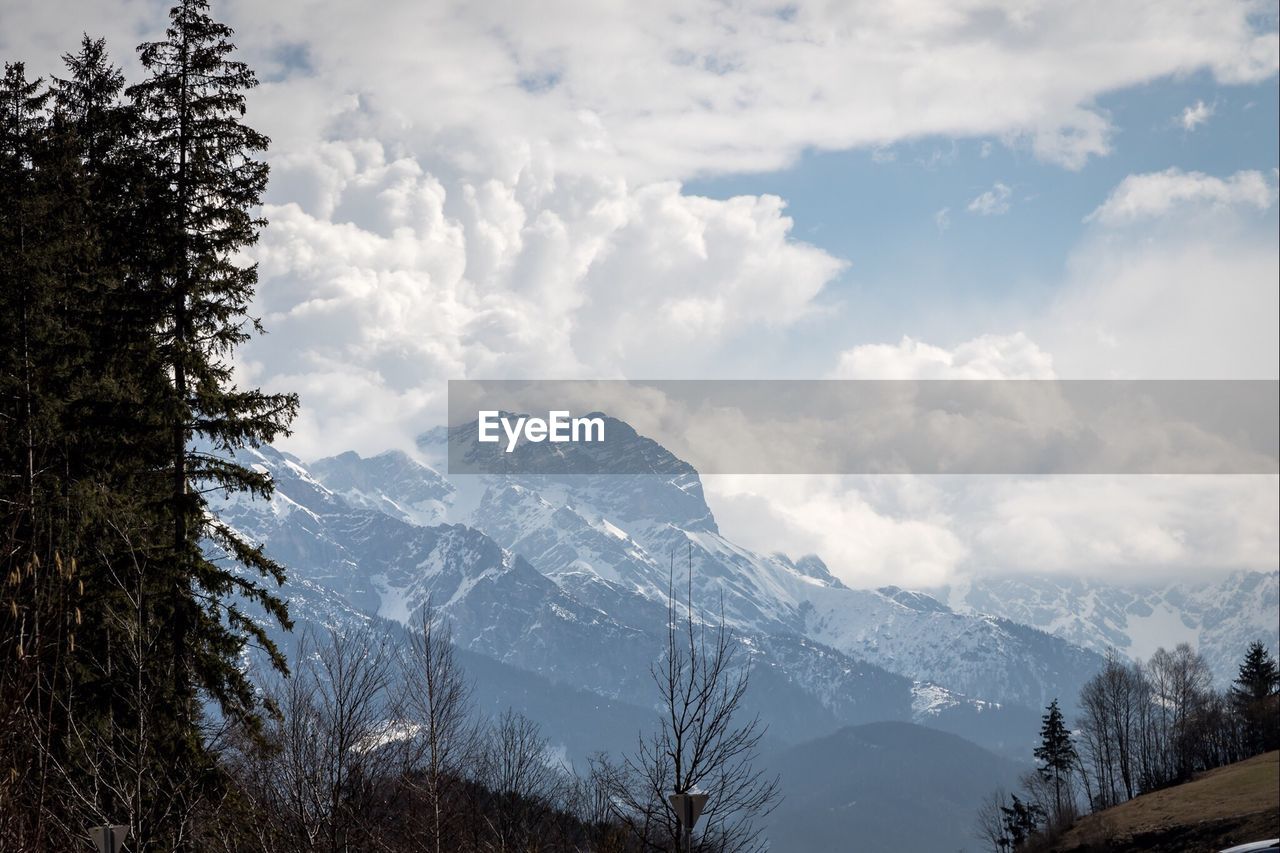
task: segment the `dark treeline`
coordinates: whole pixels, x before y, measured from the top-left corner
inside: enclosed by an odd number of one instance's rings
[[[261,329],[250,313],[257,269],[244,258],[261,231],[267,139],[245,123],[246,93],[257,84],[252,70],[235,59],[230,30],[210,17],[206,0],[181,0],[162,39],[138,46],[144,79],[129,86],[101,41],[86,36],[54,80],[30,79],[21,63],[6,63],[0,87],[0,744],[0,850],[33,853],[89,849],[90,826],[126,825],[126,851],[402,851],[674,850],[680,833],[666,793],[701,790],[710,796],[693,842],[698,852],[763,849],[754,821],[776,802],[776,784],[752,768],[764,727],[737,715],[749,674],[726,627],[671,608],[665,652],[654,666],[656,725],[627,756],[600,756],[577,772],[557,762],[535,723],[512,712],[490,721],[477,715],[445,629],[425,607],[419,626],[393,640],[370,629],[301,638],[291,673],[271,634],[292,627],[283,598],[284,569],[209,513],[204,495],[218,491],[270,496],[270,478],[233,462],[236,450],[287,435],[298,399],[235,386],[231,367],[235,348]]]
[[[259,741],[230,730],[216,747],[230,782],[224,807],[235,819],[219,820],[205,843],[225,851],[330,851],[366,850],[477,853],[484,851],[595,851],[599,853],[685,850],[665,795],[672,790],[704,790],[710,797],[691,848],[699,853],[763,850],[765,845],[753,823],[774,801],[776,784],[751,768],[761,730],[755,722],[734,723],[738,697],[747,684],[747,672],[735,664],[733,639],[724,631],[673,616],[666,653],[654,672],[665,718],[653,734],[640,738],[634,751],[617,759],[600,753],[578,771],[556,756],[536,723],[511,710],[487,720],[472,706],[470,682],[458,664],[447,626],[426,606],[406,643],[370,627],[303,637],[294,674],[274,679],[265,691],[276,710]]]
[[[470,686],[455,657],[447,628],[427,608],[407,643],[372,626],[301,637],[294,674],[270,680],[265,692],[276,709],[258,740],[230,728],[215,746],[230,783],[220,808],[234,820],[218,817],[202,828],[203,847],[229,851],[483,851],[637,851],[645,849],[618,819],[610,800],[615,771],[602,757],[582,776],[556,760],[535,722],[509,710],[494,721],[481,718],[472,706]]]
[[[1197,773],[1280,748],[1280,673],[1275,660],[1260,642],[1248,648],[1232,685],[1225,691],[1215,690],[1208,663],[1185,642],[1171,651],[1160,647],[1146,663],[1123,660],[1112,652],[1103,668],[1082,687],[1078,715],[1071,730],[1055,699],[1045,711],[1039,747],[1035,751],[1037,770],[1024,776],[1021,793],[993,792],[978,814],[977,829],[993,851],[1036,850],[1067,831],[1083,811],[1098,812],[1139,795],[1190,780]]]
[[[145,78],[129,87],[101,41],[85,37],[56,80],[29,79],[22,63],[6,63],[0,91],[0,567],[3,579],[0,640],[0,846],[23,851],[81,848],[86,824],[112,822],[147,828],[156,845],[179,845],[189,835],[194,813],[223,793],[207,730],[214,716],[254,730],[261,725],[261,702],[238,660],[250,644],[283,665],[259,620],[289,621],[275,590],[280,567],[207,514],[204,494],[212,489],[267,494],[271,484],[260,474],[227,461],[237,447],[272,440],[288,428],[297,399],[234,386],[230,356],[257,326],[248,313],[257,270],[240,259],[263,225],[256,213],[268,174],[260,156],[268,141],[242,122],[246,92],[256,84],[252,71],[233,59],[228,29],[209,18],[201,1],[174,7],[164,38],[138,47]],[[232,558],[213,562],[204,552],[211,541]]]

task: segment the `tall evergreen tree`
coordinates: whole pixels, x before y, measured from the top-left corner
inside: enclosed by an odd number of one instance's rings
[[[257,271],[239,260],[263,224],[256,212],[268,171],[258,157],[268,141],[242,123],[245,91],[256,83],[251,71],[231,58],[230,30],[208,18],[204,2],[183,2],[172,11],[165,39],[139,48],[148,77],[122,101],[124,79],[100,41],[85,37],[50,90],[11,63],[0,80],[0,556],[0,656],[0,839],[23,850],[68,849],[88,823],[129,822],[137,850],[182,846],[193,804],[216,778],[202,738],[203,702],[212,698],[230,718],[253,725],[256,706],[238,656],[253,641],[283,663],[261,627],[241,607],[248,600],[287,626],[287,612],[269,587],[283,578],[279,567],[208,514],[202,494],[211,489],[269,494],[270,480],[233,462],[236,448],[270,440],[288,428],[297,398],[234,387],[230,363],[235,347],[261,328],[248,314]]]
[[[4,532],[2,559],[6,598],[0,649],[7,664],[0,689],[7,702],[6,733],[15,739],[8,750],[10,795],[31,818],[25,826],[11,828],[32,850],[51,842],[66,813],[66,794],[53,777],[70,765],[67,741],[71,697],[78,686],[74,667],[85,647],[82,605],[85,591],[82,553],[87,552],[85,521],[94,511],[81,503],[77,480],[86,472],[76,461],[87,431],[75,418],[76,399],[89,391],[84,369],[98,356],[87,347],[84,322],[95,314],[87,309],[97,251],[89,220],[80,146],[75,133],[48,111],[50,93],[25,79],[19,64],[6,69],[0,113],[0,189],[4,197],[0,210],[0,315],[3,319],[0,383],[0,455],[6,475],[0,488],[0,511]]]
[[[29,781],[39,776],[40,746],[47,742],[39,724],[42,694],[39,689],[47,664],[46,610],[42,605],[47,573],[41,572],[35,531],[40,515],[36,500],[41,466],[41,427],[43,399],[40,395],[41,307],[46,298],[38,272],[40,264],[39,218],[34,162],[45,128],[44,104],[48,97],[40,81],[28,80],[23,63],[6,63],[0,85],[0,342],[0,452],[0,554],[4,585],[0,613],[0,780],[0,801],[31,806]],[[25,842],[33,841],[34,826],[20,818],[13,807],[6,809],[0,830]]]
[[[1260,642],[1254,641],[1248,648],[1244,659],[1238,668],[1238,674],[1234,684],[1236,693],[1252,700],[1261,700],[1275,694],[1280,686],[1280,670],[1275,659],[1271,655],[1268,649]]]
[[[103,41],[85,37],[78,52],[64,56],[68,77],[55,80],[47,150],[73,179],[60,190],[69,225],[86,240],[75,268],[64,275],[66,296],[58,319],[65,333],[62,441],[63,522],[89,606],[77,631],[83,641],[67,662],[67,689],[55,691],[54,699],[63,721],[58,744],[57,772],[49,777],[63,799],[80,805],[66,829],[74,833],[86,823],[128,822],[141,850],[172,830],[192,782],[182,766],[174,774],[164,757],[175,732],[164,725],[167,671],[146,656],[166,632],[158,602],[170,597],[152,578],[164,531],[166,494],[156,473],[164,469],[168,445],[157,414],[162,410],[165,369],[150,327],[139,237],[146,234],[143,203],[153,185],[135,142],[131,108],[122,101],[124,75],[109,61]]]
[[[1255,641],[1250,645],[1240,666],[1231,691],[1232,699],[1242,723],[1245,746],[1250,755],[1280,747],[1280,670],[1275,659],[1261,642]]]
[[[261,326],[247,314],[257,280],[256,265],[241,262],[241,252],[254,244],[264,222],[256,212],[267,180],[267,165],[258,158],[269,141],[244,123],[245,93],[256,85],[256,75],[243,63],[232,59],[231,29],[209,17],[206,0],[183,0],[171,10],[165,38],[138,48],[148,79],[128,90],[140,119],[146,164],[157,185],[147,224],[150,288],[158,346],[169,372],[163,414],[168,436],[170,548],[166,571],[170,595],[166,603],[173,670],[173,697],[185,735],[193,736],[197,696],[210,695],[229,715],[253,714],[254,694],[237,664],[238,653],[251,639],[284,664],[263,628],[239,608],[236,596],[264,607],[278,622],[289,624],[284,604],[263,582],[284,579],[279,566],[205,511],[204,490],[217,489],[268,496],[272,487],[268,477],[233,461],[237,448],[269,441],[285,431],[297,408],[297,397],[234,387],[230,355]],[[208,557],[201,546],[210,541],[251,572],[239,572]]]
[[[111,164],[119,161],[119,155],[129,129],[129,109],[119,101],[124,88],[124,73],[109,61],[104,39],[94,39],[84,34],[78,52],[62,55],[69,77],[55,79],[52,93],[59,114],[77,134],[85,173],[91,179],[100,179],[108,174]],[[93,201],[106,211],[120,203],[112,197],[112,190],[120,187],[95,186]]]
[[[44,108],[49,96],[41,80],[27,80],[24,63],[6,63],[0,87],[0,185],[6,202],[0,212],[0,243],[5,249],[0,265],[0,333],[7,342],[2,376],[6,453],[15,462],[5,484],[6,532],[12,554],[33,547],[40,462],[39,451],[41,423],[48,421],[41,405],[54,402],[39,396],[42,342],[48,337],[49,293],[43,267],[49,251],[41,237],[44,200],[37,192],[37,173],[35,167],[47,124]]]
[[[1046,713],[1042,718],[1041,741],[1034,751],[1034,756],[1039,763],[1037,769],[1042,779],[1053,784],[1054,796],[1055,821],[1060,822],[1067,816],[1071,774],[1079,760],[1056,697],[1047,707]]]

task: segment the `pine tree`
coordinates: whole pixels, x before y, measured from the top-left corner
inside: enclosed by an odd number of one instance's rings
[[[288,428],[297,399],[233,386],[230,356],[260,326],[247,316],[257,270],[238,261],[263,224],[255,214],[268,171],[258,158],[267,140],[240,122],[253,73],[230,57],[229,29],[208,19],[204,2],[184,2],[173,10],[165,39],[139,48],[150,76],[122,102],[124,80],[100,41],[85,37],[51,90],[26,78],[22,64],[6,65],[0,88],[0,568],[4,583],[0,627],[0,834],[21,849],[66,849],[87,822],[128,821],[139,845],[177,844],[213,766],[201,738],[202,702],[211,697],[231,717],[254,728],[256,703],[237,658],[251,640],[282,661],[263,630],[241,607],[247,600],[287,626],[287,612],[267,584],[283,579],[280,568],[205,513],[205,489],[269,493],[270,481],[231,458],[238,447],[270,440]],[[204,549],[219,549],[249,571],[219,565]]]
[[[38,754],[44,738],[32,719],[39,719],[39,684],[43,676],[45,612],[40,605],[43,573],[39,572],[35,537],[39,459],[38,435],[42,401],[38,397],[39,307],[43,298],[38,286],[38,214],[33,163],[44,131],[43,105],[47,98],[40,81],[29,81],[22,63],[6,63],[0,85],[0,340],[5,344],[0,355],[0,454],[4,462],[0,482],[0,542],[4,585],[0,611],[0,763],[0,799],[27,803],[28,780],[39,773]],[[2,828],[25,843],[31,840],[34,827],[22,821]]]
[[[1060,822],[1067,817],[1067,804],[1070,791],[1070,778],[1078,759],[1070,734],[1056,698],[1047,706],[1046,713],[1042,718],[1041,743],[1034,749],[1034,756],[1039,763],[1037,770],[1043,780],[1053,783],[1054,796],[1055,822]]]
[[[64,56],[68,77],[55,80],[47,148],[53,171],[73,176],[56,191],[69,224],[85,241],[74,268],[64,275],[65,291],[58,319],[67,345],[59,360],[65,380],[58,392],[65,405],[59,430],[62,442],[63,527],[89,607],[78,613],[81,642],[66,662],[67,689],[54,691],[54,701],[63,719],[56,773],[49,780],[64,801],[80,804],[81,812],[67,827],[107,821],[128,823],[142,845],[168,833],[192,783],[183,767],[173,774],[162,758],[175,733],[163,724],[166,672],[145,657],[165,631],[155,603],[170,596],[151,580],[154,556],[163,542],[165,493],[155,474],[164,467],[168,445],[157,414],[164,400],[155,393],[166,373],[148,319],[140,235],[145,235],[144,202],[153,186],[134,140],[133,110],[122,101],[124,74],[109,62],[103,41],[85,37],[77,53]]]
[[[231,716],[253,715],[255,704],[252,688],[237,665],[238,654],[250,638],[284,664],[264,629],[240,609],[235,597],[258,604],[280,623],[289,624],[285,605],[262,581],[283,581],[282,568],[206,512],[203,491],[215,489],[270,495],[270,478],[233,461],[236,449],[268,441],[285,432],[297,406],[297,397],[235,388],[229,356],[261,326],[247,314],[257,280],[257,266],[240,262],[240,252],[253,245],[264,222],[256,213],[267,179],[267,165],[258,158],[269,140],[242,122],[246,92],[257,84],[254,73],[243,63],[232,59],[231,29],[209,17],[205,0],[184,0],[172,9],[164,40],[142,44],[138,51],[148,79],[128,90],[140,119],[146,163],[157,184],[147,224],[150,285],[158,347],[168,369],[163,416],[168,434],[170,550],[166,572],[170,595],[165,605],[173,670],[173,699],[184,735],[194,738],[197,695],[209,695]],[[209,541],[253,573],[241,573],[209,558],[201,548]]]
[[[1262,643],[1255,641],[1250,645],[1240,666],[1232,690],[1232,699],[1243,725],[1245,746],[1250,755],[1280,747],[1280,671],[1274,658]]]
[[[72,399],[80,386],[79,369],[88,359],[78,327],[72,320],[94,254],[92,237],[83,229],[86,208],[76,141],[61,130],[46,111],[51,94],[37,81],[27,81],[21,64],[11,64],[0,84],[0,313],[0,427],[0,531],[0,573],[4,578],[4,609],[0,619],[0,651],[5,663],[0,676],[0,713],[4,718],[5,788],[0,797],[22,804],[30,820],[8,830],[24,844],[39,849],[49,830],[48,810],[62,807],[60,792],[48,783],[51,769],[66,759],[67,702],[80,625],[83,590],[77,557],[81,528],[68,475],[76,432],[67,430]]]
[[[119,162],[121,149],[130,130],[130,110],[119,101],[124,88],[124,73],[109,61],[104,39],[94,39],[86,35],[82,37],[79,52],[63,54],[63,62],[69,73],[69,77],[55,79],[52,93],[58,114],[76,133],[83,160],[84,173],[94,184],[93,198],[99,214],[104,214],[120,203],[112,195],[118,195],[119,187],[102,184],[107,176],[122,177],[120,173],[111,171],[112,164]]]
[[[33,548],[40,463],[38,433],[47,417],[38,394],[40,362],[38,350],[47,334],[48,280],[42,268],[49,252],[40,238],[43,200],[38,194],[35,163],[45,131],[44,106],[50,97],[41,80],[27,80],[24,63],[6,63],[4,77],[0,84],[0,185],[5,203],[0,211],[0,245],[4,246],[0,268],[0,336],[9,343],[0,379],[3,395],[6,455],[13,460],[14,475],[6,478],[4,495],[11,549]]]
[[[1235,681],[1237,693],[1253,700],[1261,700],[1275,694],[1280,684],[1280,676],[1275,659],[1261,642],[1254,641],[1249,647],[1243,660],[1238,669],[1238,675]]]
[[[149,269],[152,253],[149,231],[160,184],[150,172],[145,150],[135,141],[140,129],[133,105],[121,101],[124,85],[123,72],[109,62],[103,40],[84,37],[79,53],[63,56],[70,77],[54,81],[55,122],[63,136],[71,138],[78,153],[86,209],[81,226],[91,237],[96,255],[85,266],[88,280],[72,300],[66,322],[80,331],[81,379],[77,393],[71,394],[65,433],[79,433],[83,477],[132,505],[130,514],[145,511],[161,499],[154,472],[165,464],[169,448],[158,413],[169,395],[155,382],[168,371],[153,332],[156,313]],[[69,479],[79,479],[80,472],[73,469]]]

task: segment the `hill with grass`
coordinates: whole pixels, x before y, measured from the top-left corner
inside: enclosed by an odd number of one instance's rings
[[[1177,851],[1218,851],[1234,845],[1280,836],[1280,752],[1274,751],[1203,773],[1187,783],[1143,795],[1083,819],[1052,848],[1053,853],[1137,853],[1173,853]]]

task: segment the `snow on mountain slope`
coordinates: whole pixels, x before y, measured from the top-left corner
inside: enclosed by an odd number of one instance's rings
[[[378,510],[394,517],[420,525],[436,524],[444,519],[448,501],[455,488],[433,469],[414,460],[401,451],[388,451],[365,460],[351,451],[311,463],[308,468],[331,489],[352,506]]]
[[[241,459],[271,474],[278,488],[270,502],[234,498],[215,502],[214,510],[291,569],[288,592],[303,619],[325,620],[363,611],[407,624],[429,596],[450,617],[462,647],[560,683],[641,706],[652,702],[651,665],[660,652],[670,592],[712,618],[722,612],[754,667],[752,704],[785,740],[852,722],[912,718],[1021,753],[1044,704],[1057,696],[1070,708],[1081,684],[1103,664],[1098,652],[1113,644],[1133,651],[1190,638],[1216,654],[1215,668],[1233,665],[1238,650],[1276,610],[1276,575],[1236,576],[1229,582],[1141,591],[1031,579],[975,584],[934,595],[895,588],[849,589],[817,558],[755,553],[724,537],[705,499],[697,471],[625,425],[609,420],[610,446],[557,447],[556,454],[584,452],[587,475],[549,474],[548,445],[521,445],[505,475],[444,475],[401,452],[364,458],[350,452],[309,465],[267,446]],[[604,474],[620,459],[647,475]],[[440,434],[423,438],[427,451]]]
[[[544,574],[481,530],[461,524],[420,525],[404,519],[396,508],[411,505],[421,483],[432,484],[434,472],[387,465],[387,459],[342,458],[340,486],[360,485],[354,500],[320,482],[299,460],[269,447],[242,454],[241,460],[273,475],[277,490],[271,501],[214,500],[214,511],[289,568],[286,594],[304,622],[313,614],[325,624],[348,608],[408,624],[429,597],[451,621],[457,642],[467,649],[570,686],[643,706],[653,702],[650,668],[661,652],[667,618],[666,597],[641,595],[636,584],[617,583],[591,571],[568,565],[557,575]],[[749,704],[775,725],[777,736],[792,740],[818,729],[878,719],[907,719],[910,701],[908,681],[802,638],[770,636],[742,631],[738,639],[756,674]],[[567,508],[552,513],[570,521],[564,529],[584,535],[590,543],[608,542],[635,549],[616,528],[587,526]],[[555,529],[554,518],[538,516],[531,530]],[[370,472],[389,468],[398,475],[384,485]],[[317,466],[332,474],[334,465]]]
[[[1099,580],[1026,577],[981,579],[939,591],[938,595],[960,612],[992,614],[1033,626],[1100,653],[1112,647],[1129,656],[1146,660],[1157,647],[1188,642],[1204,654],[1220,683],[1230,682],[1248,644],[1258,639],[1275,651],[1280,647],[1280,573],[1236,572],[1217,579],[1146,586],[1109,584]]]
[[[918,680],[928,681],[976,699],[1039,708],[1057,696],[1068,706],[1073,705],[1080,685],[1101,667],[1099,655],[1034,629],[994,617],[956,613],[934,602],[926,607],[911,607],[876,591],[846,590],[829,592],[815,601],[808,625],[810,637]]]
[[[727,621],[745,633],[803,637],[911,679],[924,679],[984,700],[1039,707],[1055,696],[1075,696],[1081,683],[1101,665],[1101,658],[1061,639],[1000,620],[954,612],[929,596],[896,590],[851,590],[841,583],[813,555],[794,562],[784,555],[762,555],[739,546],[722,535],[704,498],[698,473],[660,446],[617,421],[606,417],[606,444],[570,445],[523,444],[504,462],[505,475],[457,475],[451,481],[481,495],[447,516],[484,531],[549,577],[586,593],[589,577],[652,601],[664,601],[673,578],[679,590],[691,568],[693,599],[703,608],[722,610]],[[636,470],[639,458],[654,475],[546,473],[568,464],[573,471],[607,471],[625,461],[625,470]],[[441,457],[438,431],[421,439],[427,451]]]

